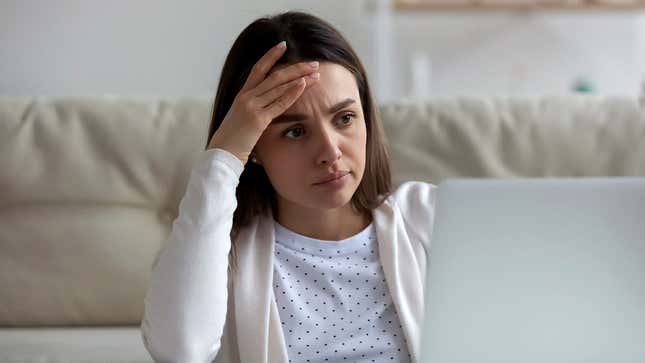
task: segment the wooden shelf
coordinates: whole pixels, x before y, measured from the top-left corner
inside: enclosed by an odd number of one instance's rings
[[[591,0],[565,0],[561,1],[553,0],[501,0],[497,1],[493,0],[411,0],[395,0],[393,5],[395,11],[422,10],[451,11],[474,11],[497,10],[588,10],[614,11],[635,10],[645,10],[645,0],[631,1]]]

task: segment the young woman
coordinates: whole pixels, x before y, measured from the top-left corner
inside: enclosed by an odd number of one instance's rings
[[[169,237],[154,264],[141,327],[145,346],[157,362],[414,362],[418,357],[423,315],[423,290],[435,195],[435,185],[408,181],[391,193],[389,163],[381,127],[364,68],[350,45],[337,30],[321,19],[299,12],[289,12],[253,22],[239,35],[225,61],[215,101],[207,145],[193,169]]]

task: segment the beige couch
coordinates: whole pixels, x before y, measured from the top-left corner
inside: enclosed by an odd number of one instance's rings
[[[0,99],[0,362],[150,362],[138,330],[151,264],[176,215],[192,163],[205,144],[210,108],[210,100],[190,99],[170,101],[123,99]],[[435,100],[423,103],[399,103],[380,106],[390,145],[394,180],[397,185],[406,180],[422,180],[437,183],[446,177],[645,176],[645,116],[636,99],[564,98]]]

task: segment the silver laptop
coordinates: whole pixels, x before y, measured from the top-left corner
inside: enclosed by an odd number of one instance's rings
[[[426,306],[421,363],[570,363],[645,362],[645,178],[624,177],[619,178],[523,179],[449,179],[439,185],[426,284]]]

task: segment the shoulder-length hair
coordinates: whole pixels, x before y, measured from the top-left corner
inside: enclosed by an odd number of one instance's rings
[[[236,39],[225,61],[216,94],[206,147],[223,120],[237,95],[243,86],[254,64],[270,49],[284,39],[288,48],[275,65],[288,64],[314,60],[333,63],[343,66],[353,74],[356,80],[365,119],[367,135],[366,152],[366,163],[363,177],[351,201],[353,208],[360,213],[371,213],[391,192],[391,178],[389,160],[384,132],[370,89],[365,70],[357,55],[342,34],[326,21],[312,15],[295,11],[290,11],[273,16],[258,19],[246,27]],[[276,216],[276,194],[262,166],[247,162],[241,175],[236,192],[237,206],[233,218],[231,237],[235,237],[241,228],[249,224],[255,217],[271,210]]]

